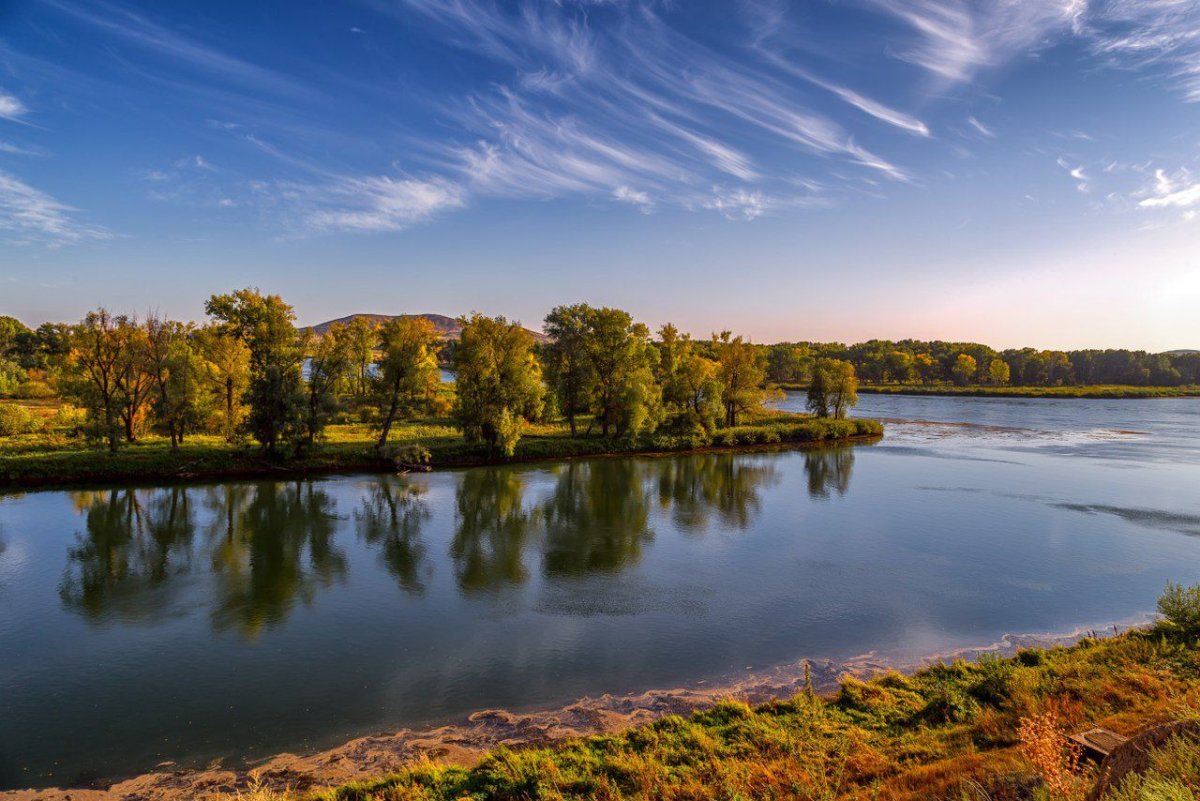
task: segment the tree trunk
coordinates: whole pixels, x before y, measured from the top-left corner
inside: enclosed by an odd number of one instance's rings
[[[399,390],[401,381],[398,376],[392,387],[391,398],[388,411],[383,422],[381,433],[377,446],[377,450],[382,450],[386,445],[390,430],[398,411]]]

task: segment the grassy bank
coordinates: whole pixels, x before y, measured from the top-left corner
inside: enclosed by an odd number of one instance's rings
[[[1043,398],[1159,398],[1200,397],[1200,386],[1182,386],[1178,387],[1110,385],[1040,387],[1023,387],[959,386],[948,384],[931,385],[859,384],[858,393],[876,394],[994,397]],[[808,386],[796,384],[782,385],[787,391],[806,391]]]
[[[1161,626],[1108,639],[1086,639],[1069,648],[1023,651],[1013,658],[939,664],[909,676],[892,673],[867,682],[846,677],[838,694],[826,698],[806,695],[753,708],[733,700],[685,719],[675,716],[613,736],[593,736],[543,748],[497,751],[470,768],[424,763],[400,774],[325,791],[309,797],[342,801],[449,801],[453,799],[960,799],[1081,798],[1094,780],[1094,768],[1083,764],[1078,773],[1059,776],[1067,793],[1050,792],[1019,746],[1021,722],[1034,719],[1051,724],[1034,743],[1049,751],[1062,745],[1062,734],[1100,725],[1128,735],[1162,721],[1200,718],[1200,651],[1173,630]],[[1170,743],[1155,754],[1156,775],[1131,779],[1106,798],[1193,798],[1200,792],[1200,739]],[[260,790],[258,798],[300,798]]]
[[[373,446],[377,433],[370,425],[345,423],[330,426],[323,439],[300,455],[283,461],[267,459],[253,444],[232,445],[212,436],[191,436],[177,452],[172,452],[164,438],[149,435],[114,454],[70,436],[53,424],[57,412],[53,404],[45,403],[33,410],[46,421],[39,432],[0,438],[0,486],[26,487],[118,481],[153,481],[224,477],[273,476],[343,472],[395,470],[395,460],[378,456]],[[746,425],[719,430],[712,436],[679,436],[659,434],[639,440],[607,439],[596,436],[571,437],[563,423],[536,424],[529,427],[511,460],[490,456],[484,447],[467,444],[446,419],[431,419],[407,422],[394,427],[390,441],[393,453],[415,445],[428,451],[430,467],[467,466],[505,461],[536,461],[604,454],[657,453],[781,444],[818,444],[881,436],[883,427],[873,420],[823,420],[800,415],[767,412]]]

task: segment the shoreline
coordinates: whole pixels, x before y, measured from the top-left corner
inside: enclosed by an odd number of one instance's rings
[[[912,385],[860,385],[857,390],[859,394],[946,397],[989,397],[1047,399],[1072,399],[1076,400],[1099,399],[1118,400],[1200,398],[1200,387],[1190,386],[1180,387],[1158,386],[1088,385],[1052,387],[993,387],[971,386],[964,387],[942,386],[929,387]],[[779,387],[787,392],[804,392],[808,387],[796,384],[784,384]]]
[[[103,487],[115,484],[130,485],[197,483],[217,480],[302,479],[339,475],[413,472],[392,460],[361,451],[349,454],[328,451],[286,462],[272,462],[247,454],[220,452],[225,460],[236,460],[232,464],[216,466],[195,466],[196,459],[185,453],[169,454],[169,463],[148,466],[130,465],[125,471],[109,472],[103,469],[65,471],[27,475],[6,473],[0,458],[0,493],[88,487]],[[883,439],[882,423],[864,418],[852,418],[856,433],[843,436],[780,438],[775,441],[724,444],[717,442],[697,447],[664,448],[655,446],[622,448],[620,443],[588,439],[556,439],[572,445],[558,453],[519,453],[509,458],[478,453],[434,452],[430,461],[420,472],[460,469],[473,467],[566,462],[581,459],[633,457],[655,458],[713,453],[762,452],[810,449],[874,443]],[[102,461],[110,455],[105,452],[95,451]],[[876,426],[879,432],[857,433]],[[537,444],[547,439],[528,438]],[[116,455],[121,460],[124,452]]]
[[[378,779],[424,759],[459,766],[471,765],[495,747],[532,748],[597,734],[609,734],[647,724],[670,715],[686,716],[732,698],[754,705],[793,697],[805,691],[805,666],[809,667],[813,689],[825,696],[836,689],[843,675],[865,680],[894,670],[909,674],[933,664],[958,660],[975,661],[985,655],[1012,656],[1022,649],[1070,646],[1085,638],[1105,638],[1150,625],[1154,617],[1148,613],[1099,628],[1082,627],[1067,633],[1007,634],[989,645],[963,647],[917,657],[888,656],[870,652],[842,660],[804,659],[738,677],[731,673],[714,680],[697,680],[679,687],[620,694],[608,693],[580,698],[561,706],[523,711],[483,709],[441,726],[363,736],[311,754],[281,753],[237,767],[212,766],[202,769],[165,769],[115,779],[106,787],[34,788],[0,791],[2,801],[181,801],[185,799],[228,798],[252,788],[304,793],[358,781]]]

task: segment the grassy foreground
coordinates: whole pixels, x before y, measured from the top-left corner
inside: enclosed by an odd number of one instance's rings
[[[232,445],[215,436],[190,436],[176,453],[171,451],[165,438],[149,435],[113,454],[68,435],[54,426],[57,410],[51,402],[30,407],[47,421],[37,433],[0,437],[0,486],[28,487],[113,481],[170,480],[203,478],[395,470],[395,459],[381,457],[373,447],[378,432],[370,425],[350,423],[330,425],[324,438],[299,456],[281,461],[267,459],[254,444]],[[392,452],[402,452],[413,445],[426,449],[432,467],[468,466],[503,461],[536,461],[604,454],[673,452],[717,448],[786,444],[825,443],[881,436],[882,425],[867,419],[830,420],[780,412],[764,412],[748,424],[720,430],[711,436],[657,434],[640,440],[606,439],[594,435],[571,438],[564,422],[533,424],[527,429],[512,460],[489,456],[485,447],[467,444],[447,419],[430,419],[406,422],[394,427],[389,441]]]
[[[1200,718],[1200,650],[1173,630],[1161,626],[1106,639],[1086,639],[1069,648],[1023,651],[1013,658],[935,665],[908,677],[894,672],[867,682],[845,677],[838,694],[826,698],[806,694],[753,708],[730,700],[686,719],[675,716],[613,736],[596,736],[531,750],[497,750],[470,769],[422,763],[401,774],[303,796],[260,791],[249,795],[260,800],[303,797],[342,801],[419,801],[549,799],[893,799],[1082,799],[1094,780],[1095,766],[1082,765],[1077,771],[1036,769],[1020,745],[1022,720],[1045,723],[1032,744],[1039,761],[1051,763],[1065,733],[1100,725],[1128,734],[1162,721]],[[1179,739],[1156,751],[1151,773],[1128,779],[1106,799],[1200,799],[1200,740]]]
[[[1041,398],[1153,398],[1200,397],[1200,386],[1151,386],[1105,385],[1043,387],[1007,387],[939,385],[924,386],[920,385],[865,384],[858,387],[859,393],[921,395],[1018,397]]]

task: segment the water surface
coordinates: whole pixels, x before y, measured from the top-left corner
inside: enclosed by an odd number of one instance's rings
[[[1095,400],[863,397],[858,413],[895,420],[879,445],[809,451],[589,460],[553,465],[478,468],[410,477],[354,476],[316,480],[35,492],[0,499],[0,787],[77,783],[147,769],[164,760],[190,765],[330,746],[357,735],[448,720],[485,707],[526,708],[564,703],[585,694],[631,691],[718,679],[807,657],[844,658],[870,651],[907,657],[992,641],[1007,633],[1060,632],[1137,618],[1151,611],[1166,580],[1200,582],[1200,400]]]

